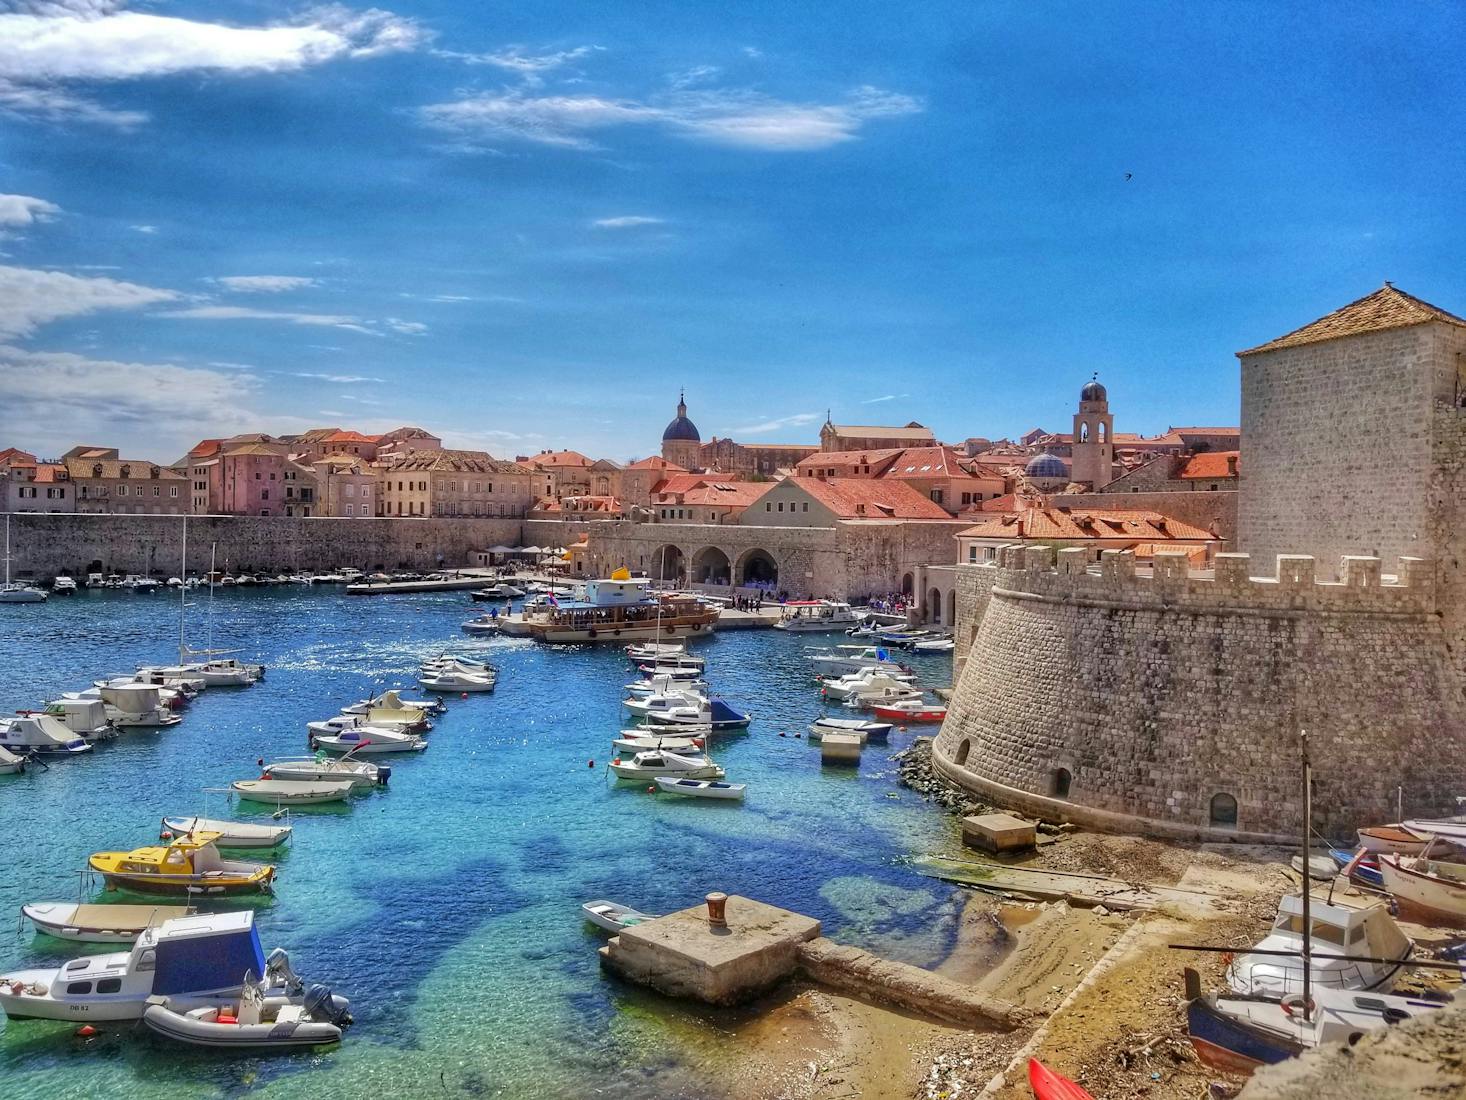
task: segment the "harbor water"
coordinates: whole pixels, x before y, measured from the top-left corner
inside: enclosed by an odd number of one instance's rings
[[[265,948],[286,946],[299,973],[351,998],[356,1023],[341,1046],[308,1054],[239,1057],[174,1048],[126,1024],[83,1039],[71,1023],[0,1021],[0,1094],[7,1098],[252,1096],[325,1098],[417,1095],[662,1097],[735,1095],[737,1078],[717,1072],[738,1060],[736,1014],[671,1001],[601,974],[596,953],[604,935],[581,921],[581,902],[604,897],[657,913],[696,904],[709,889],[749,895],[820,918],[827,934],[920,965],[936,965],[950,948],[961,899],[948,886],[917,876],[904,859],[953,845],[953,823],[897,784],[893,754],[916,730],[867,748],[858,769],[821,768],[818,748],[796,737],[822,709],[804,649],[848,638],[747,630],[700,644],[712,689],[755,716],[747,734],[716,734],[711,755],[749,789],[744,805],[656,794],[608,776],[612,736],[628,722],[618,704],[634,671],[619,647],[546,647],[524,640],[467,638],[457,626],[473,613],[463,592],[348,598],[338,586],[218,589],[211,616],[204,591],[190,591],[185,625],[191,645],[213,644],[268,665],[267,679],[252,687],[207,689],[167,731],[130,731],[88,755],[0,779],[0,832],[6,839],[0,913],[15,917],[24,902],[110,898],[80,873],[92,851],[135,848],[157,840],[162,815],[192,813],[268,822],[271,810],[216,793],[232,780],[256,777],[258,760],[306,753],[306,723],[389,686],[420,697],[413,678],[422,658],[445,651],[476,655],[502,669],[496,693],[450,698],[424,753],[382,756],[395,770],[388,788],[292,815],[294,842],[279,855],[276,896],[254,903]],[[140,665],[177,659],[179,593],[148,595],[101,591],[0,609],[0,707],[26,709]],[[61,943],[8,924],[0,934],[0,974],[110,948]],[[950,655],[912,659],[929,687],[950,680]]]

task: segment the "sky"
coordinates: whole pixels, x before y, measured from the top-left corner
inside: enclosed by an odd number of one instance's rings
[[[703,437],[809,444],[829,411],[837,423],[924,423],[948,440],[1068,429],[1082,383],[1098,372],[1120,432],[1239,421],[1237,350],[1266,341],[1391,282],[1446,309],[1466,314],[1466,93],[1453,44],[1466,40],[1466,7],[1451,4],[891,3],[505,3],[380,0],[386,7],[215,1],[0,0],[0,442],[54,457],[77,442],[120,447],[126,456],[172,462],[200,437],[338,426],[373,432],[411,423],[502,457],[565,446],[621,461],[655,452],[681,386]]]

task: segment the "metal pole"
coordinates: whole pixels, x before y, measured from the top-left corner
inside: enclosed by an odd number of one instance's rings
[[[1303,876],[1302,909],[1303,937],[1302,945],[1303,967],[1302,992],[1304,1021],[1311,1019],[1311,879],[1309,873],[1309,863],[1311,847],[1311,770],[1307,730],[1300,730],[1303,790],[1303,818],[1302,841]]]

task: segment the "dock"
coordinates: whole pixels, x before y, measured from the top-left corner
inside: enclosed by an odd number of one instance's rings
[[[346,594],[361,595],[371,595],[401,593],[415,593],[477,589],[492,582],[481,576],[471,577],[466,576],[440,580],[397,581],[375,582],[360,582],[346,585]]]

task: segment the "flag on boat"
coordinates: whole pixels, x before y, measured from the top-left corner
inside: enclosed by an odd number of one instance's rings
[[[556,607],[560,606],[553,590],[547,594],[547,603],[551,606]]]
[[[890,660],[888,651],[883,648],[878,647],[876,651],[878,660],[883,661]]]

